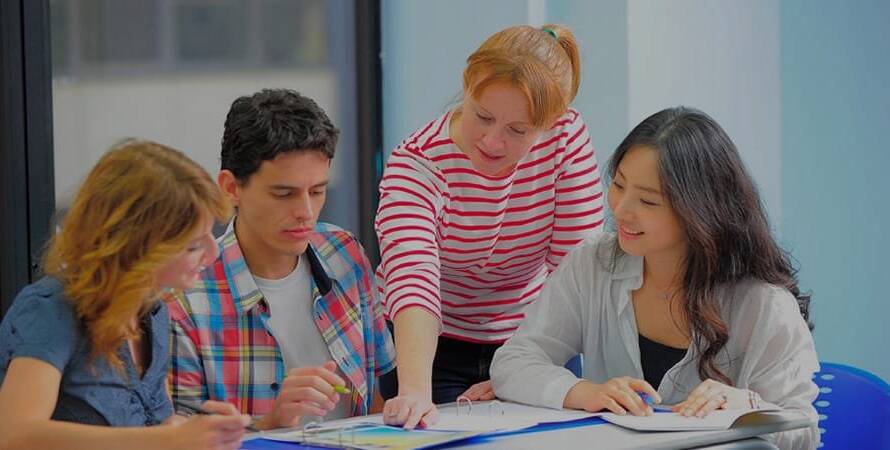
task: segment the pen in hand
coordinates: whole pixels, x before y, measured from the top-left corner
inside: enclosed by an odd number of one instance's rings
[[[639,393],[639,394],[644,402],[645,403],[652,408],[654,412],[672,412],[671,406],[663,405],[656,403],[652,397],[645,393]]]
[[[212,415],[216,413],[208,411],[204,409],[200,406],[180,401],[174,401],[176,413],[181,411],[185,412],[189,415],[193,415],[197,414],[204,415]],[[261,430],[255,427],[253,421],[244,427],[249,431],[256,432],[260,432]]]

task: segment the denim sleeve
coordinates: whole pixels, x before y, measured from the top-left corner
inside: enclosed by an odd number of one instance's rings
[[[26,288],[17,297],[0,326],[0,360],[5,371],[11,361],[18,357],[31,357],[48,363],[57,368],[60,372],[64,372],[65,368],[75,351],[79,338],[79,333],[73,307],[56,293],[43,290]]]

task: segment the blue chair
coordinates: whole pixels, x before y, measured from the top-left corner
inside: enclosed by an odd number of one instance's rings
[[[582,377],[583,369],[583,354],[578,354],[569,360],[564,366],[571,371],[574,375],[578,377]]]
[[[890,384],[873,374],[857,368],[841,364],[821,362],[821,369],[814,377],[814,381],[819,387],[819,394],[814,404],[819,416],[819,428],[821,433],[821,444],[818,448],[833,449],[890,449]]]

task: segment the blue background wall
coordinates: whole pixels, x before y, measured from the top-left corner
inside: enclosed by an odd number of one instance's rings
[[[782,111],[782,187],[784,211],[783,238],[801,264],[801,285],[813,291],[814,334],[821,359],[860,365],[890,380],[890,296],[888,292],[890,245],[890,144],[886,135],[890,124],[890,2],[876,0],[850,2],[784,0],[780,3]]]

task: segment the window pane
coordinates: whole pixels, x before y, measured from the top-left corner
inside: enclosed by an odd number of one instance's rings
[[[325,30],[327,13],[324,0],[272,0],[264,3],[262,11],[262,33],[264,53],[264,61],[275,65],[284,64],[318,65],[326,62],[327,42]]]
[[[220,142],[226,113],[233,100],[265,88],[289,88],[315,99],[342,131],[333,165],[328,199],[321,217],[353,231],[358,231],[355,161],[357,157],[354,96],[355,68],[343,62],[355,62],[352,0],[254,0],[51,0],[54,66],[53,71],[53,115],[57,206],[63,209],[90,168],[111,145],[127,137],[147,138],[182,150],[215,175],[219,169]],[[326,26],[332,20],[341,25]],[[329,33],[337,33],[335,41]]]
[[[176,44],[178,60],[185,62],[197,61],[212,62],[240,61],[245,59],[247,39],[246,34],[247,2],[235,1],[222,2],[218,1],[181,1],[175,7],[176,23]]]
[[[116,63],[138,61],[150,61],[159,57],[159,22],[157,2],[141,0],[85,0],[80,3],[79,17],[80,21],[76,30],[82,38],[82,57],[86,63]]]
[[[51,18],[51,51],[54,74],[59,75],[69,74],[70,68],[69,64],[71,41],[70,12],[69,3],[64,0],[51,0],[50,4]]]

